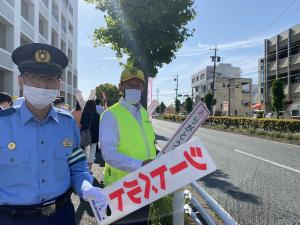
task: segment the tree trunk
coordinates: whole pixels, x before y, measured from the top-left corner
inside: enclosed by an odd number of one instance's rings
[[[145,76],[145,80],[144,89],[142,95],[141,103],[146,110],[147,110],[147,106],[148,90],[148,74],[145,73],[144,76]]]

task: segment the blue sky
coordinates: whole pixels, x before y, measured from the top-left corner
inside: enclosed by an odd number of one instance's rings
[[[183,44],[183,48],[178,52],[175,60],[169,64],[162,67],[154,80],[153,89],[153,98],[156,98],[156,89],[159,88],[159,101],[163,101],[168,104],[173,103],[175,94],[175,83],[173,80],[177,73],[179,76],[179,93],[187,94],[191,94],[191,76],[196,72],[208,65],[213,65],[209,57],[214,53],[209,49],[217,45],[219,50],[218,53],[224,63],[230,63],[241,68],[243,77],[248,77],[253,79],[253,83],[257,83],[257,59],[263,56],[263,49],[264,39],[269,38],[295,25],[300,22],[300,0],[253,0],[249,1],[241,0],[196,0],[195,5],[197,13],[196,18],[188,24],[188,28],[195,28],[196,30],[193,37],[189,39]],[[101,11],[95,9],[94,5],[87,4],[83,0],[79,0],[78,39],[78,59],[79,81],[79,89],[83,92],[83,96],[87,98],[91,89],[102,83],[111,83],[117,85],[120,77],[121,69],[113,51],[108,46],[95,48],[93,47],[92,42],[94,28],[106,25]]]

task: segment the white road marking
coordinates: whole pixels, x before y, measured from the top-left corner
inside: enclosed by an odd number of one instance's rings
[[[255,155],[250,154],[245,152],[243,152],[239,150],[234,149],[233,151],[234,151],[241,154],[246,155],[253,158],[269,163],[282,168],[286,169],[290,171],[295,172],[299,174],[300,174],[300,171],[296,169],[280,164],[269,160],[265,159],[261,157],[259,157]]]

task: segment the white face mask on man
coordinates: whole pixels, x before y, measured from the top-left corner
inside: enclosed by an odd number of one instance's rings
[[[125,100],[129,103],[133,105],[139,103],[141,99],[141,90],[135,89],[125,89]]]
[[[56,98],[58,95],[58,90],[56,89],[48,89],[38,88],[30,86],[24,84],[23,89],[23,94],[26,100],[35,107],[39,109],[42,109],[46,107],[52,103]]]

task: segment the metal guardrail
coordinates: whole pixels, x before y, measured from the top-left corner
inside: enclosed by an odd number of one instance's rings
[[[195,223],[197,225],[203,225],[196,214],[199,213],[205,222],[209,225],[216,225],[216,223],[212,217],[211,217],[194,196],[192,196],[191,192],[187,190],[185,191],[179,190],[174,192],[173,203],[173,208],[174,212],[173,219],[173,225],[184,225],[184,217],[183,212],[188,213]],[[211,210],[215,212],[219,219],[226,225],[237,225],[237,222],[231,217],[229,213],[222,208],[197,182],[193,182],[191,185],[193,189],[197,192],[210,208]],[[188,198],[193,207],[193,208],[188,205],[183,205],[185,204],[184,197],[181,196],[185,196],[185,198]],[[194,209],[198,211],[196,213]]]

